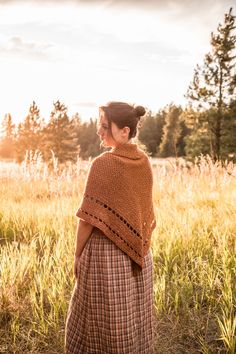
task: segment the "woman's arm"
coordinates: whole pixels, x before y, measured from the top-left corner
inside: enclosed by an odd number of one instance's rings
[[[81,219],[80,219],[77,227],[76,238],[75,253],[74,268],[74,272],[76,279],[77,277],[77,268],[79,260],[79,259],[86,244],[92,232],[93,226],[94,225],[92,225]]]
[[[76,257],[80,257],[84,248],[91,234],[93,227],[92,225],[81,219],[79,219],[79,222],[77,228],[76,236],[75,255]]]

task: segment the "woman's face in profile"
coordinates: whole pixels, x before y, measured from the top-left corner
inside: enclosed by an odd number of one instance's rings
[[[111,128],[112,136],[110,133],[109,127],[108,120],[105,115],[105,113],[101,111],[100,114],[97,126],[97,135],[99,136],[103,146],[106,147],[116,147],[118,144],[123,142],[122,131],[122,129],[119,129],[117,125],[113,122],[111,124]]]

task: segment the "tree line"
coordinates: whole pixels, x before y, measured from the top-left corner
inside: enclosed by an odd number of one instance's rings
[[[92,120],[82,123],[78,113],[74,114],[71,118],[68,114],[68,108],[58,100],[53,103],[53,108],[48,123],[41,117],[39,108],[34,101],[30,106],[29,111],[24,121],[20,123],[16,126],[13,122],[10,114],[5,115],[2,124],[2,132],[3,137],[0,146],[0,156],[5,158],[16,159],[19,163],[23,160],[27,151],[31,151],[32,155],[39,151],[42,155],[44,161],[49,161],[56,156],[59,163],[63,163],[67,161],[76,161],[79,156],[85,159],[96,156],[100,150],[100,143],[96,131],[96,120]]]
[[[211,51],[205,55],[202,65],[197,65],[191,82],[185,94],[189,104],[185,108],[171,103],[156,113],[148,112],[140,128],[138,137],[140,142],[146,147],[146,151],[153,157],[185,156],[190,159],[201,154],[209,154],[214,160],[221,159],[236,160],[236,51],[235,18],[231,8],[224,18],[223,24],[219,24],[215,33],[211,33]],[[53,103],[53,107],[48,123],[41,117],[39,108],[34,101],[30,106],[29,111],[24,121],[14,126],[11,115],[7,114],[2,121],[2,137],[0,143],[0,157],[7,158],[14,158],[18,161],[22,161],[27,151],[40,151],[45,161],[49,161],[54,155],[61,164],[67,161],[75,161],[79,156],[85,159],[96,156],[104,150],[100,146],[99,138],[96,133],[97,119],[91,119],[87,122],[82,122],[78,113],[69,118],[68,110],[64,103],[57,101]]]

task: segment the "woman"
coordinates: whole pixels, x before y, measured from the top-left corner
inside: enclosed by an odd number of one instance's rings
[[[97,131],[103,146],[113,148],[94,159],[90,168],[82,201],[76,215],[80,218],[77,233],[74,267],[75,276],[77,280],[70,304],[66,326],[66,354],[73,354],[148,354],[153,353],[153,321],[154,317],[153,298],[153,272],[152,255],[150,249],[151,234],[156,225],[154,216],[152,198],[152,186],[153,182],[151,166],[147,155],[132,142],[132,138],[136,135],[138,122],[145,113],[145,109],[140,106],[135,107],[123,102],[111,102],[100,108],[100,113]]]

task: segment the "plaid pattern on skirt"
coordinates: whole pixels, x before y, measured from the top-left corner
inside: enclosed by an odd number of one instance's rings
[[[98,229],[94,228],[92,234],[85,247],[80,259],[78,279],[73,292],[69,307],[66,325],[66,354],[153,354],[154,328],[153,282],[153,267],[151,250],[146,256],[143,270],[137,274],[133,274],[132,262],[128,256],[122,251]]]

